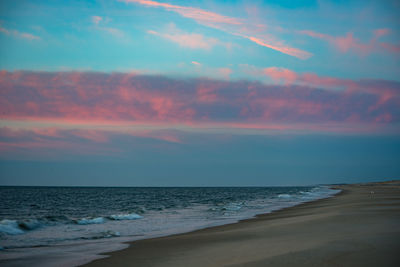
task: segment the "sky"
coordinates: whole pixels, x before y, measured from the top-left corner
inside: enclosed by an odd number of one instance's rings
[[[89,186],[264,186],[348,183],[400,179],[400,40],[400,3],[396,1],[210,1],[146,0],[28,1],[0,1],[0,185]]]

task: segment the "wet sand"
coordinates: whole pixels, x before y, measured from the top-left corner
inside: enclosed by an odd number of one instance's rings
[[[334,197],[303,204],[268,214],[260,215],[253,219],[245,220],[238,223],[205,229],[183,234],[131,242],[129,248],[109,253],[110,257],[93,261],[85,266],[91,267],[110,266],[172,266],[176,267],[183,266],[187,267],[208,266],[274,266],[400,266],[400,181],[334,186],[344,191]]]

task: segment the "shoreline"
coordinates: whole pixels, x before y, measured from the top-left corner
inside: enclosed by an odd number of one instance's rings
[[[272,209],[261,210],[256,213],[251,212],[240,216],[242,218],[231,219],[228,221],[221,221],[193,227],[176,228],[175,230],[168,233],[164,233],[154,234],[147,237],[143,236],[139,238],[133,238],[129,236],[121,236],[111,240],[90,240],[73,244],[61,244],[38,246],[16,247],[0,253],[0,264],[7,266],[23,266],[27,265],[36,266],[80,266],[89,263],[98,259],[106,258],[108,253],[118,251],[128,247],[130,243],[142,240],[152,239],[190,233],[211,228],[228,225],[255,218],[264,214],[267,214],[314,201],[334,196],[338,191],[333,190],[320,194],[330,186],[326,185],[319,185],[320,189],[315,191],[321,197],[302,201],[300,199],[294,198],[295,203],[290,203],[293,199],[285,204],[288,195],[284,194],[276,198],[285,200],[281,204],[276,206],[272,203]],[[270,202],[278,205],[280,201]],[[33,231],[27,233],[36,233]],[[317,188],[317,186],[312,187]]]
[[[256,220],[262,217],[292,209],[302,206],[306,206],[306,205],[336,197],[343,194],[348,193],[343,189],[339,189],[334,186],[325,185],[332,189],[340,191],[330,196],[312,200],[296,204],[292,206],[282,208],[265,213],[257,214],[249,218],[241,219],[237,221],[219,225],[207,226],[203,228],[196,229],[183,232],[176,233],[165,235],[134,240],[121,242],[120,245],[126,245],[127,247],[120,249],[112,250],[104,252],[98,253],[94,259],[82,264],[76,265],[80,267],[89,266],[94,262],[102,260],[111,257],[113,253],[128,249],[137,242],[148,240],[154,240],[158,239],[184,235],[197,233],[198,232],[212,230],[212,229],[217,230],[218,228],[222,228],[227,226],[239,224],[245,222]]]
[[[87,266],[91,264],[95,261],[104,259],[109,258],[112,253],[124,250],[130,248],[132,244],[140,241],[157,239],[162,238],[184,235],[206,230],[233,225],[243,222],[253,220],[263,216],[270,215],[270,214],[293,208],[315,202],[320,201],[338,196],[344,192],[344,190],[336,188],[335,186],[325,185],[320,185],[335,190],[340,190],[340,191],[331,195],[320,198],[298,203],[291,206],[280,208],[267,212],[256,214],[251,217],[246,218],[235,221],[222,224],[200,227],[202,228],[197,228],[192,230],[163,235],[152,237],[147,237],[147,238],[131,240],[121,242],[117,243],[124,247],[121,249],[115,249],[98,253],[92,257],[93,259],[84,262],[75,266]]]
[[[341,185],[332,185],[331,188],[342,191],[330,197],[306,202],[269,213],[256,215],[255,217],[228,224],[200,229],[189,232],[154,238],[125,242],[130,246],[124,249],[100,254],[101,258],[80,266],[126,266],[130,263],[140,266],[264,266],[268,264],[275,266],[303,266],[299,260],[304,259],[305,255],[310,255],[310,250],[317,254],[314,261],[304,261],[304,266],[317,265],[337,266],[325,261],[338,254],[358,255],[342,261],[342,266],[351,266],[357,260],[361,261],[364,266],[374,266],[377,261],[364,259],[375,253],[363,253],[363,258],[356,253],[357,249],[348,248],[353,243],[343,236],[344,231],[351,235],[352,231],[346,230],[346,226],[350,229],[362,228],[366,237],[357,236],[361,245],[368,237],[377,239],[385,246],[389,247],[386,254],[379,249],[374,248],[377,258],[381,259],[380,255],[385,255],[387,266],[396,266],[400,261],[393,251],[400,248],[400,243],[392,238],[400,238],[400,230],[396,230],[400,224],[400,213],[386,210],[387,216],[379,217],[382,222],[377,227],[365,230],[363,224],[356,224],[338,220],[341,212],[355,212],[356,200],[360,206],[370,204],[371,200],[377,200],[381,195],[395,198],[394,208],[400,208],[400,185],[399,181]],[[333,230],[316,234],[314,229],[321,228],[321,222],[327,222],[327,226],[334,226]],[[380,192],[366,198],[362,196],[372,188]],[[392,227],[391,238],[387,236],[387,223]],[[382,199],[377,205],[384,206],[386,200]],[[385,213],[385,209],[381,208],[378,213]],[[295,228],[306,228],[303,232]],[[351,216],[356,222],[357,217]],[[384,231],[385,237],[380,236]],[[367,241],[366,247],[371,246]],[[340,209],[335,212],[335,207]],[[341,246],[335,243],[343,243]],[[288,258],[288,252],[292,257]],[[295,261],[290,262],[290,258]]]

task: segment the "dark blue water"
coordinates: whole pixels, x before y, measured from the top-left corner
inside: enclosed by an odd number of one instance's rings
[[[29,219],[37,219],[44,222],[53,220],[58,221],[94,216],[105,216],[117,213],[128,213],[133,212],[141,214],[147,211],[155,211],[169,209],[183,209],[195,205],[207,205],[215,208],[237,202],[244,202],[272,197],[281,194],[288,194],[295,195],[302,191],[309,192],[313,187],[278,187],[262,188],[254,187],[242,188],[238,187],[224,188],[104,188],[94,187],[90,188],[68,187],[0,187],[0,219],[22,220]]]

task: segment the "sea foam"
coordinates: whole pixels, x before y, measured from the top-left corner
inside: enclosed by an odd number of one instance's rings
[[[239,203],[231,203],[227,205],[225,205],[222,209],[222,210],[229,211],[237,211],[241,209],[243,204]]]
[[[130,213],[128,214],[122,214],[112,215],[108,216],[109,219],[114,220],[132,220],[139,219],[143,218],[143,217],[135,213]]]
[[[80,225],[97,224],[101,224],[105,222],[104,218],[102,217],[99,217],[95,218],[83,218],[76,221],[76,223]]]

